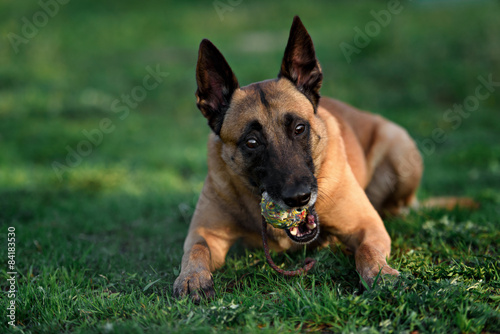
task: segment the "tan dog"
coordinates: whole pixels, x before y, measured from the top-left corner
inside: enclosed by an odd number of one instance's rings
[[[312,40],[299,18],[295,16],[278,78],[239,87],[238,81],[223,56],[209,40],[203,40],[200,45],[196,74],[198,89],[196,93],[198,106],[213,131],[208,142],[208,174],[193,217],[185,244],[181,272],[174,284],[174,296],[190,295],[197,302],[202,296],[213,297],[214,291],[211,272],[223,265],[228,250],[235,241],[241,238],[253,245],[261,245],[261,216],[259,202],[263,193],[284,208],[309,207],[314,224],[305,221],[292,231],[273,228],[269,224],[267,230],[271,248],[280,251],[299,249],[302,244],[309,243],[313,246],[327,245],[337,238],[354,252],[357,272],[370,285],[378,274],[399,275],[386,261],[390,254],[391,242],[380,215],[386,211],[396,213],[399,209],[412,205],[422,172],[422,161],[415,144],[404,129],[379,116],[360,111],[339,101],[320,97],[319,92],[322,81],[321,68],[316,58]]]

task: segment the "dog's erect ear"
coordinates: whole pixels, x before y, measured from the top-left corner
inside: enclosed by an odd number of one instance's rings
[[[234,92],[239,86],[237,79],[223,56],[217,48],[209,41],[209,40],[205,39],[200,44],[196,71],[197,89],[196,94],[198,107],[202,113],[207,119],[209,125],[216,134],[220,133],[224,116],[230,104],[231,98]]]
[[[316,58],[313,42],[310,36],[298,16],[295,16],[292,25],[288,41],[283,58],[280,72],[278,78],[286,78],[296,85],[298,89],[308,97],[316,108],[320,97],[319,91],[322,81],[322,73],[320,65]]]

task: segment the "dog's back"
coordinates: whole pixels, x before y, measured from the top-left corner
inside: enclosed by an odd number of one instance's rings
[[[400,210],[415,204],[415,193],[421,179],[423,168],[421,156],[415,143],[404,128],[378,115],[359,110],[339,100],[323,97],[320,102],[320,107],[324,108],[336,118],[341,127],[348,160],[352,170],[361,187],[365,190],[371,202],[380,214],[388,213],[397,214]]]

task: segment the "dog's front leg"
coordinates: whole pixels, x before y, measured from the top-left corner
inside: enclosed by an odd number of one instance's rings
[[[327,209],[323,215],[325,221],[323,225],[327,231],[331,228],[330,232],[338,237],[350,250],[354,252],[355,258],[356,268],[362,279],[371,287],[377,275],[389,275],[398,276],[399,272],[389,266],[386,259],[389,257],[391,248],[391,240],[382,220],[371,204],[361,188],[352,182],[353,186],[345,189],[343,195],[335,199],[337,205],[332,209]],[[321,222],[321,213],[325,206],[317,207]]]
[[[215,296],[214,285],[211,272],[220,267],[224,264],[226,255],[230,247],[233,242],[229,240],[219,237],[213,231],[208,235],[200,235],[204,231],[196,230],[191,230],[186,240],[184,248],[184,254],[182,260],[182,265],[180,274],[174,283],[173,293],[175,297],[183,297],[189,295],[198,304],[203,297],[212,298]]]
[[[398,276],[399,272],[389,266],[386,260],[390,254],[391,241],[382,222],[373,221],[356,235],[354,237],[358,242],[354,242],[356,270],[371,289],[373,283],[377,276],[389,275]]]
[[[212,272],[223,265],[225,261],[225,257],[229,249],[239,236],[236,232],[227,216],[223,213],[219,211],[215,211],[216,205],[210,205],[202,193],[190,227],[189,232],[184,244],[184,254],[182,260],[181,272],[174,283],[173,290],[174,297],[180,297],[189,296],[198,304],[203,297],[212,298],[215,296],[214,285],[212,278]]]
[[[391,241],[389,236],[382,221],[379,217],[374,216],[372,217],[360,217],[359,224],[356,229],[351,230],[349,234],[339,235],[339,239],[345,244],[354,252],[356,269],[360,276],[367,284],[371,288],[378,275],[382,276],[387,275],[398,276],[399,272],[389,266],[386,259],[390,256]]]

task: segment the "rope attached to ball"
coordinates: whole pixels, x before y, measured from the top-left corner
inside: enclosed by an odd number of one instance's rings
[[[316,260],[311,258],[306,258],[304,263],[304,267],[297,270],[291,271],[284,270],[279,268],[274,262],[271,257],[269,251],[267,235],[267,223],[266,219],[262,216],[262,237],[265,254],[268,264],[277,272],[286,276],[296,276],[307,273],[310,269],[311,270],[316,262]]]

